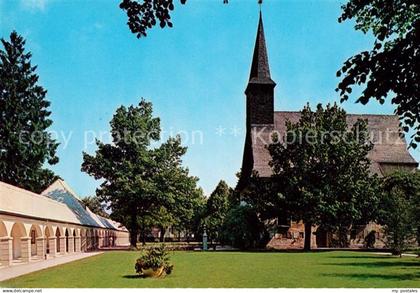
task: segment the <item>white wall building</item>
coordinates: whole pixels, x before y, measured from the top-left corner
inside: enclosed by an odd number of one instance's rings
[[[119,223],[95,214],[82,204],[79,198],[63,180],[57,180],[41,194],[37,194],[2,182],[0,182],[0,267],[8,266],[14,263],[35,261],[67,254],[95,250],[102,247],[123,246],[129,246],[129,234],[126,228]]]

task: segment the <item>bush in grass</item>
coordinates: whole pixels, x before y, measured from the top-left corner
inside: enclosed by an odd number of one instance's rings
[[[146,249],[144,254],[140,255],[142,256],[136,260],[135,269],[137,274],[144,275],[145,270],[153,269],[153,271],[157,271],[162,268],[163,268],[162,274],[156,276],[160,276],[164,273],[170,275],[173,269],[173,265],[170,263],[170,259],[168,251],[164,245],[156,247],[151,247]]]
[[[377,231],[373,230],[368,233],[368,234],[365,238],[365,248],[374,248],[374,245],[376,241],[376,235],[375,237],[376,232]]]

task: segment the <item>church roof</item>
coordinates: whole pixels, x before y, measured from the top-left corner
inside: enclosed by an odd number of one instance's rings
[[[249,81],[250,83],[276,84],[271,78],[269,66],[267,50],[266,45],[263,24],[262,15],[260,11],[259,21],[256,40],[254,50]]]
[[[386,165],[407,165],[413,167],[417,167],[417,163],[407,150],[407,145],[405,139],[401,137],[401,133],[398,116],[392,115],[351,114],[347,114],[347,122],[350,128],[358,119],[368,119],[368,130],[371,136],[371,141],[375,144],[368,156],[371,161],[370,172],[384,176]],[[252,139],[251,145],[253,160],[253,169],[262,177],[270,177],[273,172],[269,164],[271,157],[265,146],[270,142],[271,136],[274,130],[281,138],[286,132],[286,121],[288,120],[293,123],[299,122],[300,116],[300,112],[296,112],[274,111],[274,125],[253,125],[252,130],[256,135],[251,135]]]

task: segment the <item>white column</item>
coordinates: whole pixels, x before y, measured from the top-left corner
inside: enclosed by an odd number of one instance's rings
[[[29,262],[31,258],[31,238],[29,237],[22,237],[21,240],[21,257],[24,263],[25,262]]]
[[[56,237],[54,236],[52,236],[48,238],[49,246],[49,255],[53,257],[55,257],[57,253],[56,242]]]
[[[99,236],[98,244],[98,248],[100,248],[104,246],[104,238],[101,236]]]
[[[76,239],[75,244],[74,251],[76,252],[80,252],[81,250],[81,237],[79,236],[75,236],[75,241]]]
[[[68,253],[74,253],[75,250],[74,245],[74,237],[72,236],[68,236]]]
[[[66,252],[66,236],[62,236],[58,237],[60,238],[60,254],[65,254]]]
[[[0,263],[5,266],[10,266],[13,258],[13,251],[12,238],[7,236],[5,237],[1,237],[0,240]]]
[[[36,253],[38,257],[44,258],[46,252],[45,243],[45,238],[43,237],[39,237],[37,238],[36,239]]]

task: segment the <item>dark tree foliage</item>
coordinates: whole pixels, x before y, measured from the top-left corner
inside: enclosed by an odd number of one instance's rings
[[[376,179],[369,176],[369,168],[370,164],[367,154],[372,148],[372,144],[368,142],[367,122],[359,119],[349,130],[346,120],[346,112],[335,105],[324,108],[319,104],[315,112],[308,105],[301,112],[301,119],[296,123],[286,122],[287,132],[284,138],[274,137],[274,142],[268,148],[272,158],[271,165],[274,173],[272,179],[275,183],[272,197],[275,201],[273,207],[277,204],[296,220],[303,220],[305,224],[305,249],[310,250],[310,238],[312,225],[321,225],[332,232],[337,232],[341,237],[340,242],[342,246],[347,246],[347,234],[352,224],[369,221],[374,216],[365,207],[376,206],[375,185]]]
[[[119,7],[126,12],[128,19],[127,23],[132,33],[136,34],[137,38],[144,37],[147,35],[147,30],[152,28],[158,23],[161,28],[169,27],[173,27],[171,20],[170,12],[174,10],[174,0],[122,0]],[[185,4],[187,0],[179,0],[180,4]],[[223,0],[224,5],[228,3],[228,0]]]
[[[153,158],[153,150],[150,150],[150,144],[160,139],[160,119],[152,116],[152,104],[142,99],[137,107],[131,106],[127,108],[123,106],[118,108],[110,123],[113,143],[107,144],[97,141],[98,149],[94,156],[83,153],[82,170],[97,179],[104,180],[96,192],[98,197],[110,206],[113,218],[120,221],[129,229],[131,245],[136,246],[140,223],[144,220],[152,206],[159,199],[153,179],[157,167]]]
[[[280,192],[277,192],[281,189],[279,186],[278,182],[264,178],[259,177],[258,172],[254,172],[250,178],[249,183],[246,189],[241,192],[241,199],[245,202],[250,205],[257,210],[259,216],[262,221],[278,218],[286,214],[285,207],[285,203],[284,198]]]
[[[204,222],[207,228],[207,232],[211,241],[216,241],[220,240],[221,231],[224,219],[226,215],[230,208],[230,199],[233,191],[227,184],[225,181],[221,180],[218,184],[215,189],[211,194],[207,201]]]
[[[15,32],[11,32],[10,41],[1,39],[4,49],[0,49],[0,181],[15,185],[39,193],[48,186],[57,178],[53,172],[43,167],[47,163],[52,165],[58,162],[56,151],[58,145],[47,130],[53,122],[49,117],[51,113],[48,109],[50,102],[45,99],[47,91],[38,84],[38,76],[35,71],[37,67],[32,65],[30,60],[33,55],[29,52],[25,52],[25,40]]]
[[[180,136],[175,138],[171,138],[156,149],[154,157],[159,168],[154,180],[161,198],[165,198],[165,204],[153,206],[157,210],[152,213],[152,218],[151,225],[161,228],[161,241],[164,241],[164,231],[170,226],[180,231],[184,231],[188,233],[193,230],[195,214],[204,203],[204,197],[201,189],[197,188],[198,177],[190,176],[188,168],[183,167],[181,157],[186,153],[187,148],[182,146]]]
[[[393,254],[402,256],[401,255],[410,245],[414,246],[415,242],[419,240],[420,218],[420,173],[409,173],[399,171],[385,177],[382,184],[383,196],[380,202],[380,210],[378,220],[380,224],[384,225],[384,231],[387,237],[388,246],[392,249]]]
[[[152,104],[142,99],[138,106],[123,107],[118,108],[110,123],[113,142],[108,144],[97,141],[98,149],[94,155],[83,153],[83,159],[82,170],[97,179],[103,179],[102,183],[97,190],[97,196],[109,205],[112,211],[111,217],[125,225],[129,229],[131,245],[136,247],[139,231],[144,242],[146,230],[152,225],[166,226],[173,223],[185,228],[193,218],[193,210],[200,197],[196,185],[198,179],[188,175],[188,169],[181,166],[181,157],[186,153],[187,149],[181,145],[180,137],[171,138],[156,148],[151,148],[152,144],[158,142],[160,138],[160,119],[153,116]]]
[[[406,132],[411,128],[415,129],[410,145],[415,148],[420,140],[420,2],[416,0],[351,0],[346,4],[342,6],[343,12],[338,22],[355,19],[356,23],[355,30],[360,30],[364,33],[372,32],[375,38],[373,48],[369,51],[362,52],[348,59],[337,73],[337,76],[344,75],[336,90],[340,92],[342,102],[348,100],[353,88],[358,85],[365,88],[357,101],[366,104],[374,98],[382,104],[387,98],[392,97],[391,101],[396,107],[395,113],[400,116],[401,125]]]
[[[103,217],[109,217],[109,215],[105,212],[106,204],[105,204],[96,196],[88,196],[81,199],[82,203],[87,207],[94,213]]]
[[[221,233],[221,239],[225,242],[241,249],[246,249],[258,247],[261,239],[264,233],[264,224],[260,220],[255,209],[249,205],[238,205],[238,206],[231,208],[227,213],[222,226]]]

